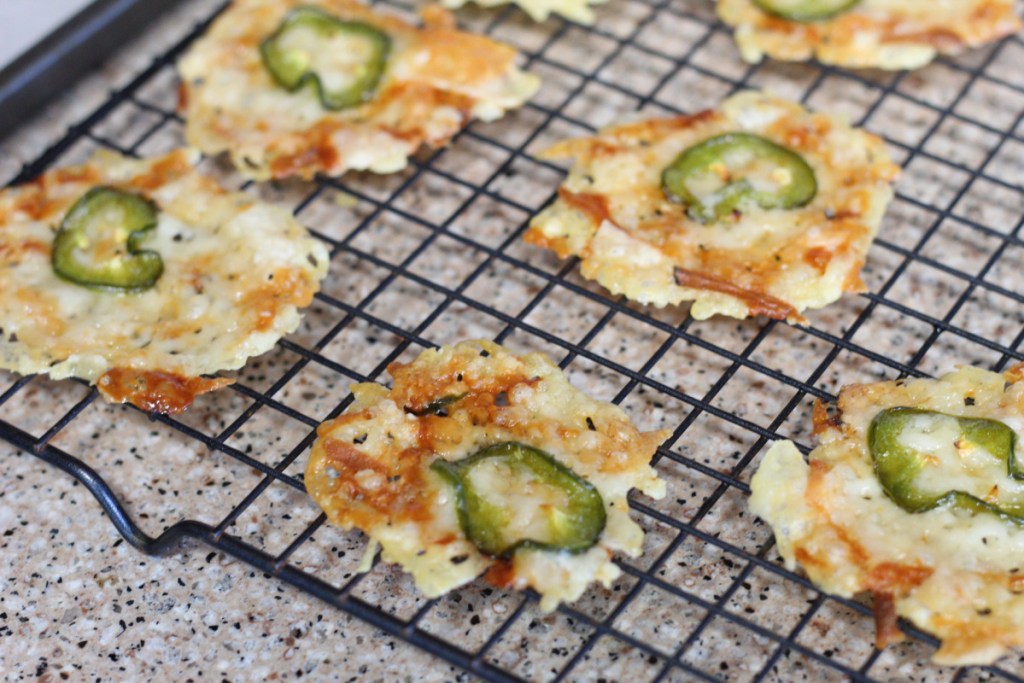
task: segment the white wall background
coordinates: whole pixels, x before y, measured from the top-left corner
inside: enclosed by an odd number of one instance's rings
[[[6,65],[42,38],[89,4],[91,0],[0,0],[0,68]]]

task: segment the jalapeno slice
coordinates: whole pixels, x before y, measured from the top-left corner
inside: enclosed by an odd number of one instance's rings
[[[420,409],[416,409],[408,406],[404,408],[406,412],[415,416],[420,417],[430,415],[442,417],[447,417],[449,407],[464,398],[467,394],[463,393],[461,394],[444,396],[432,401]]]
[[[383,75],[391,47],[391,38],[373,25],[363,22],[341,20],[317,8],[301,6],[290,11],[275,32],[261,43],[260,50],[264,66],[278,84],[290,92],[296,92],[311,83],[324,109],[340,110],[360,105],[372,98]]]
[[[59,277],[82,286],[123,291],[139,291],[152,287],[163,273],[163,262],[158,252],[142,249],[141,245],[146,236],[157,224],[158,210],[154,203],[140,195],[109,187],[102,186],[91,189],[68,210],[55,237],[52,252],[52,267]]]
[[[914,514],[940,508],[950,508],[976,513],[991,513],[1024,526],[1024,498],[1017,500],[999,495],[999,478],[1006,476],[1016,480],[1024,479],[1024,471],[1015,454],[1016,435],[1010,427],[996,420],[953,416],[934,411],[902,407],[885,409],[873,419],[868,432],[868,445],[878,480],[886,494],[903,509]],[[950,478],[956,478],[957,488],[949,487]]]
[[[806,205],[816,196],[817,186],[814,171],[799,154],[758,135],[743,133],[727,133],[704,141],[683,151],[662,173],[662,187],[668,198],[687,204],[689,214],[695,221],[708,222],[723,218],[752,205],[765,209],[789,209]]]
[[[594,486],[541,450],[519,443],[508,442],[490,446],[460,461],[436,460],[430,467],[455,488],[458,520],[468,539],[482,552],[493,557],[509,558],[520,548],[580,553],[596,543],[606,524],[606,513],[601,495]]]
[[[774,16],[791,21],[803,22],[816,21],[830,18],[849,10],[858,4],[862,0],[753,0],[754,4],[762,10]]]

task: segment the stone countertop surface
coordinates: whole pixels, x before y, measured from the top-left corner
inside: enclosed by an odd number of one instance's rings
[[[973,52],[957,67],[941,63],[911,75],[869,74],[856,81],[806,65],[743,65],[724,32],[713,29],[711,3],[687,0],[669,12],[642,0],[616,0],[598,10],[599,35],[552,20],[536,26],[517,12],[460,10],[459,20],[478,30],[501,17],[495,36],[544,57],[529,67],[545,80],[536,104],[493,124],[479,124],[431,162],[438,173],[345,176],[346,193],[293,182],[248,186],[247,191],[301,209],[300,221],[352,246],[337,253],[323,291],[364,315],[316,302],[289,341],[232,375],[255,394],[274,389],[273,401],[319,421],[345,398],[349,381],[323,363],[305,363],[293,348],[314,349],[360,376],[378,377],[388,358],[411,359],[396,328],[437,343],[498,335],[515,351],[540,350],[565,363],[571,382],[599,399],[617,398],[642,429],[676,428],[693,417],[658,467],[670,490],[664,501],[639,500],[663,517],[692,524],[701,534],[685,534],[654,516],[636,515],[647,532],[644,557],[622,561],[629,571],[608,590],[593,588],[567,612],[542,615],[533,602],[477,582],[429,605],[402,572],[379,564],[353,589],[360,600],[402,620],[425,610],[418,628],[472,651],[500,633],[486,660],[524,679],[551,680],[587,642],[568,680],[652,680],[672,656],[710,675],[748,681],[775,656],[766,680],[822,680],[835,673],[799,651],[784,651],[752,626],[785,635],[802,623],[799,643],[881,680],[946,681],[956,672],[929,664],[932,648],[917,639],[875,654],[871,617],[724,551],[722,543],[754,554],[769,546],[770,531],[749,517],[742,492],[709,472],[734,472],[746,483],[764,449],[755,434],[655,388],[672,387],[786,437],[809,444],[811,397],[757,368],[765,368],[833,393],[843,384],[897,376],[885,359],[908,361],[934,328],[885,306],[876,307],[844,349],[830,344],[866,311],[867,299],[851,296],[809,317],[818,334],[785,325],[719,320],[688,326],[685,309],[611,313],[600,289],[566,269],[565,279],[596,295],[588,298],[487,253],[495,248],[545,273],[561,273],[565,263],[516,241],[500,246],[551,194],[559,174],[533,160],[552,141],[609,123],[641,104],[649,112],[710,108],[730,91],[729,78],[838,110],[888,138],[894,158],[908,165],[885,224],[889,246],[874,246],[863,276],[870,289],[925,315],[941,319],[966,289],[955,274],[903,260],[919,239],[957,271],[976,272],[996,252],[991,235],[964,227],[969,223],[1006,231],[1024,216],[1024,194],[981,180],[961,194],[967,167],[1024,181],[1020,158],[997,151],[1002,140],[992,129],[1019,124],[1018,100],[981,78],[1000,98],[974,84],[964,73],[981,68],[1012,76],[1019,43]],[[0,451],[0,667],[4,681],[467,680],[468,674],[200,543],[186,542],[165,557],[147,557],[124,543],[89,492],[70,477],[3,442]],[[99,470],[143,530],[154,536],[183,518],[216,525],[263,480],[253,468],[131,408],[106,405],[81,384],[34,378],[0,407],[0,419],[39,437],[69,410],[77,415],[49,442]],[[221,4],[221,0],[189,0],[0,147],[0,178],[11,178]],[[242,391],[226,390],[201,397],[178,421],[270,466],[288,456],[310,433],[311,425]],[[127,102],[111,111],[54,162],[71,164],[110,142],[144,155],[183,145],[180,121],[171,115],[177,98],[173,65],[166,65]],[[284,550],[320,513],[306,495],[275,481],[243,511],[228,533],[273,555]],[[323,526],[290,558],[292,564],[340,587],[356,575],[365,547],[364,537]],[[982,286],[958,304],[952,323],[1001,344],[1015,344],[1024,322],[1019,305]],[[973,339],[944,332],[917,364],[924,373],[944,372],[957,363],[993,364],[1000,354]],[[988,280],[1013,291],[1024,268],[1019,249],[988,268]],[[589,352],[651,380],[637,381],[530,331],[585,344]],[[399,267],[464,296],[457,301],[395,272]],[[205,159],[202,168],[229,185],[242,185],[223,163]],[[487,177],[491,194],[475,196],[466,188]],[[601,82],[580,83],[579,72],[601,68]],[[681,327],[693,338],[674,342],[665,327]],[[0,370],[0,396],[18,380]],[[431,231],[402,214],[414,214],[445,230]],[[301,474],[307,453],[301,453],[286,473]],[[647,654],[615,634],[646,644],[660,655]],[[713,615],[700,605],[714,604],[737,619]],[[962,116],[951,118],[936,112],[955,103]],[[608,620],[616,632],[601,634],[592,625]],[[624,90],[651,93],[646,103],[627,96]],[[631,34],[645,52],[618,42]],[[451,237],[471,235],[479,250]],[[749,366],[732,363],[735,354],[749,355]],[[956,218],[935,218],[948,203]],[[926,135],[929,154],[913,151]],[[690,680],[678,668],[666,680]],[[509,329],[505,314],[525,321]],[[380,199],[399,208],[378,212]],[[1021,661],[1002,663],[1020,675]]]

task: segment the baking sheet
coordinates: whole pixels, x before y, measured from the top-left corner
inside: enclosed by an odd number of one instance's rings
[[[7,0],[0,10],[0,97],[0,140],[12,135],[43,108],[100,65],[105,58],[117,50],[125,40],[138,34],[174,5],[174,0],[50,0],[43,6],[18,0]]]

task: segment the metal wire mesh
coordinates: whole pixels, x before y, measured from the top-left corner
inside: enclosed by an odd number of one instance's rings
[[[182,417],[147,417],[135,409],[105,406],[86,387],[0,374],[0,437],[71,472],[89,486],[126,539],[147,552],[171,551],[183,536],[195,537],[484,679],[775,680],[850,678],[857,680],[1020,678],[1024,662],[1012,658],[985,669],[946,670],[925,661],[936,641],[906,624],[911,641],[883,653],[873,649],[870,609],[861,602],[827,597],[779,563],[769,530],[745,511],[749,478],[767,442],[788,437],[809,449],[809,407],[849,382],[942,372],[962,362],[998,369],[1024,359],[1024,240],[1023,44],[1019,37],[915,73],[850,72],[818,65],[742,64],[709,3],[672,0],[615,0],[590,29],[554,20],[535,26],[514,10],[460,12],[467,26],[516,45],[546,85],[535,101],[498,123],[471,125],[449,148],[419,155],[407,171],[390,177],[351,174],[340,180],[245,186],[219,163],[206,160],[207,172],[286,205],[332,249],[332,272],[300,330],[242,371],[232,389],[202,398]],[[317,423],[346,409],[349,382],[381,379],[387,365],[431,345],[480,336],[553,355],[579,387],[623,405],[645,428],[670,427],[674,432],[656,457],[671,494],[664,500],[632,499],[634,514],[649,533],[643,558],[621,561],[624,578],[541,621],[534,598],[475,586],[439,600],[424,600],[398,570],[383,566],[358,574],[359,534],[340,534],[305,497],[301,474]],[[766,87],[820,109],[847,112],[855,123],[883,135],[906,171],[864,273],[871,291],[809,315],[809,326],[731,320],[691,321],[682,310],[653,310],[614,298],[577,276],[576,267],[520,243],[529,216],[553,198],[562,170],[535,155],[553,140],[593,130],[635,109],[646,113],[693,112],[745,87]],[[26,169],[21,179],[104,146],[130,154],[151,154],[181,144],[181,122],[175,111],[174,59],[206,28],[204,21]],[[118,476],[120,462],[103,448],[136,437],[142,459],[189,449],[208,450],[209,486],[224,492],[199,514],[157,514],[137,500],[146,492]],[[41,391],[64,412],[52,423],[29,408]],[[249,531],[253,518],[278,515],[271,531]],[[97,422],[117,422],[118,442],[109,430],[84,438]],[[394,0],[388,9],[411,16],[415,8]],[[161,530],[153,539],[132,520]]]

